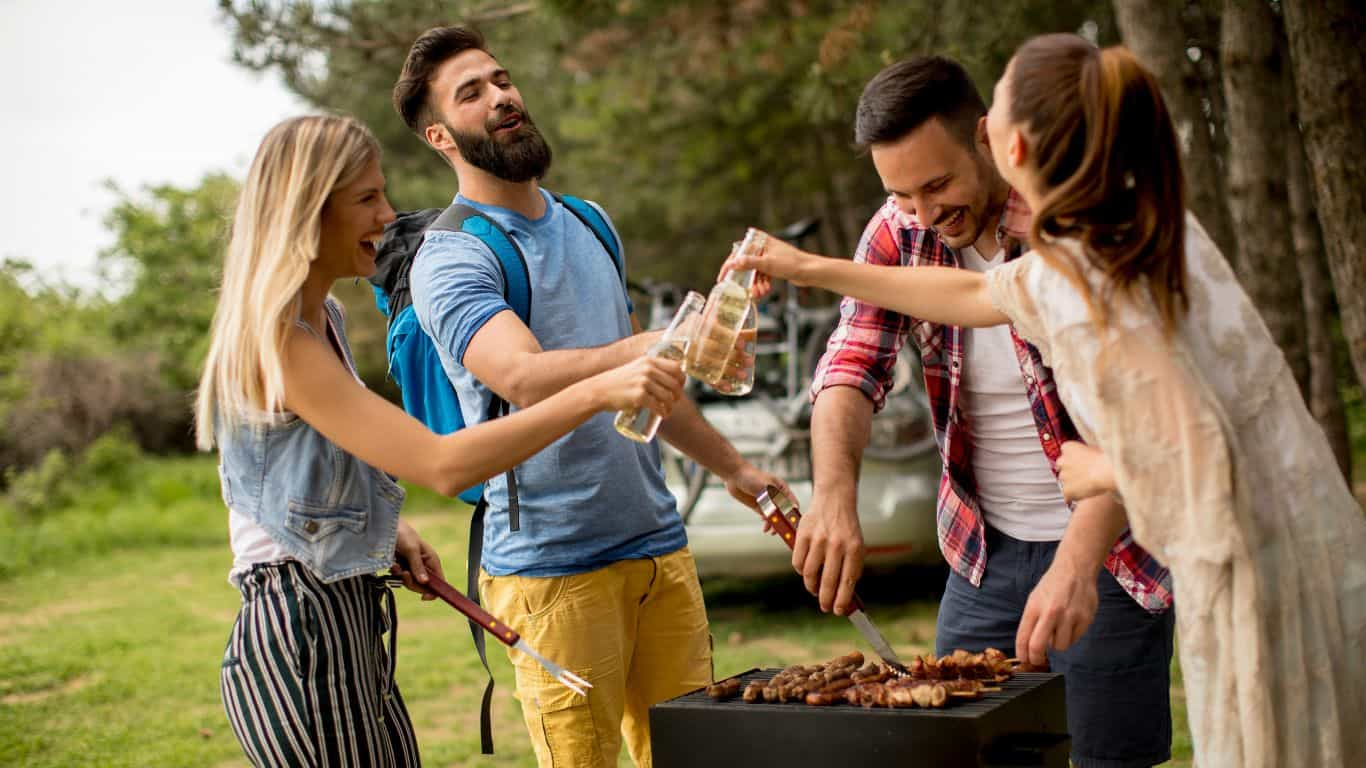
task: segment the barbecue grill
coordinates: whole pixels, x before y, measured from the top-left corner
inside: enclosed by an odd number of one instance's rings
[[[700,689],[650,708],[653,758],[657,768],[685,768],[736,765],[748,768],[780,768],[868,766],[943,766],[947,767],[1024,766],[1067,767],[1069,750],[1062,674],[1017,673],[996,692],[987,693],[979,700],[957,703],[943,709],[869,709],[844,704],[822,707],[796,703],[747,703],[738,698],[716,702]],[[742,682],[769,680],[781,669],[754,669],[742,674]]]

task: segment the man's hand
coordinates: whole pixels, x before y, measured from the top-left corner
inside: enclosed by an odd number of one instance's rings
[[[1098,605],[1097,581],[1108,553],[1127,523],[1123,508],[1106,494],[1087,499],[1076,504],[1066,531],[1055,553],[1053,563],[1034,588],[1027,601],[1016,638],[1016,655],[1032,664],[1046,664],[1046,649],[1065,650],[1084,634],[1094,618]],[[1081,448],[1080,443],[1067,443]]]
[[[412,527],[400,518],[395,549],[395,564],[390,568],[391,573],[402,577],[405,587],[422,595],[422,600],[432,600],[437,597],[421,586],[429,581],[429,573],[444,580],[444,574],[439,557],[434,549],[422,539]]]
[[[760,512],[756,498],[768,485],[772,485],[791,495],[791,491],[785,481],[774,475],[760,470],[746,461],[733,475],[725,480],[726,489],[733,497],[756,512]],[[765,531],[769,533],[770,527],[765,523]]]
[[[802,574],[807,590],[818,597],[822,611],[845,615],[851,611],[855,585],[862,574],[865,549],[857,512],[856,493],[825,493],[817,486],[809,511],[803,513],[792,558],[793,568]]]
[[[1067,649],[1083,635],[1093,620],[1098,606],[1097,573],[1094,568],[1080,567],[1069,558],[1056,558],[1029,596],[1017,633],[1016,644],[1016,656],[1034,665],[1047,666],[1046,651],[1050,648],[1060,651]]]
[[[1058,478],[1064,497],[1068,501],[1077,501],[1108,492],[1118,490],[1112,466],[1107,458],[1100,450],[1076,441],[1067,441],[1061,447],[1061,454],[1057,461]]]

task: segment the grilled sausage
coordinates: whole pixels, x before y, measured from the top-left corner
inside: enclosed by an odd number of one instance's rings
[[[763,697],[764,685],[761,681],[751,681],[745,688],[742,697],[745,702],[750,703],[755,703],[761,701]]]
[[[733,698],[741,692],[741,682],[739,678],[733,677],[707,686],[706,691],[707,695],[713,699],[719,701],[727,700]]]

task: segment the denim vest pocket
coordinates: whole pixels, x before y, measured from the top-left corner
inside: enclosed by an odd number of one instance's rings
[[[297,500],[290,500],[284,528],[310,543],[315,543],[341,530],[360,533],[365,530],[368,517],[366,510],[362,508],[343,506],[328,506]]]

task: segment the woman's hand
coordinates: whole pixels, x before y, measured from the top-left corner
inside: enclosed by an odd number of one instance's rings
[[[1064,497],[1068,501],[1077,501],[1104,493],[1116,491],[1117,487],[1112,465],[1100,450],[1075,441],[1069,441],[1062,444],[1060,457],[1057,461],[1058,477]]]
[[[405,587],[422,595],[422,600],[432,600],[437,597],[421,586],[429,581],[429,574],[445,580],[439,556],[433,548],[423,540],[411,526],[400,518],[395,549],[395,562],[391,567],[390,572],[402,577]]]
[[[685,377],[681,365],[677,362],[656,357],[645,356],[620,367],[606,371],[589,379],[599,410],[617,411],[643,407],[662,417],[667,417],[675,404],[682,396]]]
[[[728,259],[723,267],[723,272],[727,270],[754,270],[759,273],[756,278],[754,295],[761,296],[767,293],[771,279],[785,279],[795,285],[810,285],[805,275],[808,267],[820,257],[802,251],[777,238],[765,233],[759,233],[763,238],[763,242],[757,253],[740,254]]]

